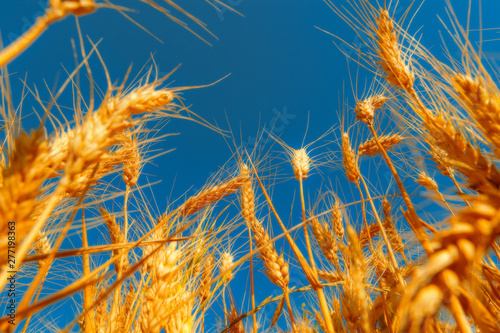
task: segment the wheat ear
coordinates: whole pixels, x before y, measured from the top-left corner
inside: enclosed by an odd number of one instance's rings
[[[318,244],[326,259],[335,265],[339,264],[338,263],[338,257],[337,252],[338,250],[333,232],[329,226],[326,222],[320,223],[317,218],[311,218],[311,225],[313,232],[313,234],[316,239]]]
[[[201,209],[213,203],[218,201],[224,197],[233,193],[237,192],[240,187],[248,180],[248,176],[243,175],[239,175],[226,182],[218,185],[213,186],[204,190],[198,194],[194,196],[189,198],[183,205],[181,211],[181,216],[187,216],[195,213]]]
[[[348,133],[344,132],[342,135],[342,142],[341,147],[344,167],[347,179],[354,183],[358,183],[360,178],[360,173],[358,163],[358,156],[354,152],[351,147]]]
[[[381,151],[379,147],[373,138],[368,140],[361,144],[358,148],[358,153],[360,156],[365,155],[372,156],[381,153]],[[384,135],[379,137],[380,143],[385,151],[390,150],[393,146],[397,145],[403,141],[404,137],[398,134],[394,134],[390,135]]]
[[[406,64],[403,58],[398,41],[398,37],[394,28],[394,23],[387,9],[381,9],[379,17],[376,20],[377,28],[376,33],[378,40],[377,42],[379,50],[377,52],[381,60],[379,63],[386,74],[385,79],[393,85],[406,91],[412,91],[415,79],[414,74]]]

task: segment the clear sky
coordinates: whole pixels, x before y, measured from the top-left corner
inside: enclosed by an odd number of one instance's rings
[[[115,3],[136,10],[127,13],[163,42],[158,41],[115,10],[104,8],[80,20],[83,35],[95,42],[101,40],[99,48],[113,81],[121,82],[128,67],[133,64],[132,74],[136,74],[153,54],[160,72],[165,74],[182,64],[172,76],[172,86],[185,86],[209,84],[227,75],[232,74],[214,86],[184,92],[185,104],[206,120],[226,129],[232,128],[237,142],[250,143],[260,127],[276,125],[274,132],[293,148],[299,148],[309,125],[305,143],[312,141],[332,127],[339,125],[338,111],[343,95],[351,99],[349,73],[345,57],[332,42],[334,38],[319,29],[336,34],[349,43],[360,42],[350,28],[322,0],[226,0],[240,15],[225,9],[218,11],[203,0],[178,0],[178,4],[205,23],[217,39],[172,8],[173,14],[189,23],[190,27],[212,45],[206,43],[170,20],[166,16],[138,0],[122,0]],[[143,171],[150,181],[162,181],[153,190],[160,210],[164,209],[171,191],[173,199],[181,196],[189,189],[191,194],[205,183],[210,176],[231,157],[232,144],[228,145],[222,136],[193,122],[172,120],[159,134],[179,133],[154,147],[163,150],[175,148],[173,152],[157,158]],[[49,87],[60,84],[74,67],[71,39],[78,41],[74,17],[70,17],[53,25],[25,52],[9,65],[15,103],[19,103],[25,76],[28,87],[38,87],[43,99],[49,99],[44,80]],[[8,44],[30,26],[47,5],[43,0],[2,1],[0,8],[0,29],[4,46]],[[447,34],[437,15],[447,21],[444,0],[429,0],[424,3],[411,25],[410,32],[422,34],[422,44],[439,54],[443,53],[439,32]],[[500,1],[484,0],[483,5],[483,28],[497,28]],[[335,184],[339,173],[322,170],[325,177],[313,176],[308,184],[311,195],[315,195],[316,186],[329,181]],[[500,60],[498,41],[487,41],[483,47],[494,68]],[[96,80],[102,89],[107,88],[104,73],[95,56],[91,63]],[[290,193],[281,205],[287,218],[286,208],[297,189],[297,183],[289,180],[282,188]],[[453,4],[462,23],[466,21],[468,1],[460,0]],[[23,114],[29,114],[34,106],[40,113],[40,108],[29,95],[23,107]],[[478,11],[476,3],[472,10],[471,29],[478,29]],[[25,129],[33,128],[38,120],[32,115],[26,119]],[[484,40],[497,38],[496,31],[487,31]],[[264,275],[260,273],[257,282],[268,284]],[[412,1],[400,0],[399,8],[404,8]],[[71,106],[69,94],[60,103]],[[351,61],[350,73],[355,76],[356,65]],[[291,169],[282,168],[287,176],[291,179]],[[293,224],[300,216],[300,211],[295,210]],[[243,286],[248,282],[243,273],[240,279]],[[240,304],[243,297],[235,292],[235,297]],[[256,302],[263,300],[268,294],[262,293]],[[64,313],[58,322],[65,323]],[[479,34],[473,33],[473,39],[477,40]],[[87,49],[91,46],[84,36]],[[157,2],[170,9],[163,1]],[[346,1],[333,1],[340,5]],[[343,93],[343,85],[348,92]]]

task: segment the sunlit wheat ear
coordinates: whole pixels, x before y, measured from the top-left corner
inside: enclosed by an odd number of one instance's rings
[[[444,150],[434,145],[430,145],[430,148],[429,153],[431,156],[433,160],[437,165],[437,168],[444,176],[453,177],[455,171],[453,165],[451,165],[449,160],[448,155]]]
[[[241,205],[242,215],[246,222],[250,224],[256,220],[255,213],[255,203],[254,192],[253,188],[252,179],[249,172],[248,166],[245,164],[240,164],[240,175],[241,175],[249,179],[244,183],[242,184],[241,189]]]
[[[340,203],[336,200],[331,214],[333,229],[337,237],[340,241],[342,241],[344,234],[345,231],[343,221],[342,211],[340,205]]]
[[[451,312],[463,331],[470,331],[470,323],[465,319],[464,310],[461,303],[466,300],[470,301],[474,297],[467,297],[467,290],[461,290],[457,297],[457,286],[466,281],[470,276],[469,269],[481,261],[485,252],[500,233],[498,228],[499,206],[498,194],[489,196],[483,195],[474,197],[473,205],[460,211],[457,215],[450,219],[451,227],[437,234],[435,238],[436,251],[430,255],[429,260],[417,273],[414,278],[407,294],[401,300],[397,315],[401,320],[401,330],[416,330],[422,326],[423,318],[413,312],[416,306],[423,306],[425,298],[430,299],[432,294],[435,306],[425,308],[426,316],[434,316],[443,302]],[[500,328],[488,310],[474,311],[467,307],[471,304],[464,303],[467,313],[481,329],[487,332],[496,332]],[[479,310],[480,303],[473,305]]]
[[[198,194],[189,198],[183,205],[181,211],[181,216],[187,216],[195,213],[201,209],[209,205],[218,201],[224,197],[233,193],[237,192],[240,187],[248,180],[248,176],[243,175],[239,175],[226,182],[218,185],[213,186],[204,190]]]
[[[0,221],[16,221],[16,239],[22,239],[31,230],[32,222],[29,216],[35,211],[37,203],[37,198],[42,192],[41,186],[48,176],[54,176],[54,172],[44,167],[44,164],[40,163],[40,156],[46,155],[48,149],[40,131],[30,133],[30,135],[23,133],[13,142],[13,150],[8,159],[8,165],[3,171],[3,186],[0,190]],[[7,235],[9,225],[5,222],[0,224],[0,234]],[[7,254],[7,238],[0,239],[0,249]],[[5,256],[0,258],[0,263],[5,264],[8,258]]]
[[[83,15],[91,13],[96,10],[96,5],[95,0],[49,0],[49,8],[54,11],[54,15],[62,16],[66,15],[70,13],[74,15]]]
[[[422,171],[416,180],[416,182],[427,189],[436,193],[437,194],[439,194],[439,189],[438,185],[435,180],[428,175],[423,171]]]
[[[382,8],[380,11],[380,15],[376,20],[377,28],[376,33],[378,40],[377,42],[379,50],[377,52],[381,60],[379,63],[386,74],[386,80],[396,87],[400,88],[406,91],[412,91],[415,79],[414,74],[407,65],[401,53],[400,46],[398,42],[398,36],[394,28],[394,23],[387,10]]]
[[[380,228],[378,223],[375,223],[363,228],[358,235],[359,244],[361,248],[362,249],[369,244],[370,240],[375,238],[378,233],[380,232]]]
[[[232,267],[234,263],[234,256],[228,251],[226,251],[222,253],[220,260],[220,274],[223,278],[224,283],[228,283],[233,280],[235,275],[233,271],[234,271],[234,267]]]
[[[95,327],[96,331],[100,332],[105,331],[108,324],[109,311],[108,310],[108,300],[106,299],[93,309],[94,314],[94,318]],[[105,288],[101,286],[95,289],[94,300],[100,297],[102,292],[104,294]],[[91,323],[85,323],[85,326],[89,325]],[[89,330],[91,328],[86,328]]]
[[[135,315],[134,308],[136,303],[137,293],[135,290],[134,286],[130,281],[128,291],[126,291],[120,306],[120,309],[118,315],[118,319],[116,324],[118,328],[116,330],[122,332],[128,330],[127,324],[131,324],[132,319]]]
[[[287,288],[289,281],[289,270],[288,263],[284,260],[283,255],[278,255],[274,245],[275,244],[269,241],[271,240],[268,233],[255,215],[255,201],[252,180],[250,176],[248,167],[244,164],[240,164],[240,175],[248,180],[241,186],[241,192],[242,214],[245,220],[253,231],[253,237],[256,244],[259,249],[260,256],[266,268],[266,272],[271,282],[282,288]]]
[[[318,269],[317,272],[318,272],[318,276],[322,279],[329,282],[334,283],[338,282],[343,280],[343,277],[340,275],[339,274],[324,270],[322,270]]]
[[[484,133],[484,138],[490,142],[495,150],[497,157],[500,156],[500,96],[498,90],[494,84],[488,85],[482,78],[474,78],[469,75],[456,74],[453,81],[454,86],[459,98],[465,106],[470,115],[474,118]]]
[[[34,240],[33,248],[36,254],[47,254],[50,252],[51,248],[51,243],[45,233],[41,231],[36,234],[35,241]],[[37,264],[39,268],[43,266],[45,262],[45,260],[38,260]]]
[[[205,303],[209,299],[210,295],[210,288],[213,276],[212,277],[214,265],[214,258],[213,254],[209,254],[206,258],[203,264],[203,268],[201,273],[201,277],[199,281],[199,293],[200,303]]]
[[[75,175],[72,182],[67,186],[66,195],[70,197],[77,198],[81,197],[87,189],[95,186],[101,179],[115,170],[115,168],[124,163],[126,157],[125,155],[129,153],[124,148],[120,148],[113,152],[102,157],[100,162],[91,165],[82,172]]]
[[[13,42],[4,49],[0,51],[0,67],[3,67],[20,54],[30,45],[53,23],[65,17],[70,14],[77,16],[89,14],[96,10],[97,6],[94,0],[49,0],[49,6],[40,17],[39,15],[32,26]]]
[[[102,207],[101,206],[100,211],[101,215],[109,231],[110,237],[112,244],[119,244],[124,243],[124,234],[121,229],[119,224],[117,222],[115,216],[111,215],[107,210]],[[114,267],[116,272],[124,271],[129,268],[128,257],[127,255],[122,258],[118,258],[114,263]],[[118,255],[123,250],[113,250],[113,256]],[[121,265],[121,270],[119,269]]]
[[[359,100],[356,104],[355,108],[356,118],[362,122],[368,124],[373,124],[374,115],[375,111],[382,107],[389,98],[382,95],[375,95],[367,98],[363,100]]]
[[[192,315],[193,299],[187,285],[188,281],[183,280],[183,273],[180,264],[182,256],[182,251],[177,249],[177,243],[171,243],[158,253],[156,260],[151,270],[151,283],[146,288],[137,325],[144,332],[150,332],[159,333],[162,328],[167,332],[190,332],[194,323],[194,319]]]
[[[304,320],[300,320],[297,324],[297,330],[295,331],[302,333],[312,333],[317,332],[310,326],[313,326]],[[325,332],[327,332],[326,330]]]
[[[124,182],[130,187],[136,186],[140,174],[141,160],[141,155],[139,150],[137,137],[133,137],[131,133],[127,132],[122,142],[122,146],[125,151],[124,153],[123,166],[123,173],[122,177]]]
[[[325,322],[320,312],[315,310],[314,313],[315,318],[316,322],[320,329],[324,332],[328,332],[328,330]],[[319,274],[319,271],[318,272]]]
[[[335,238],[333,232],[329,226],[326,222],[320,223],[317,218],[311,218],[311,225],[313,232],[313,234],[320,248],[326,259],[335,265],[339,264],[338,263],[338,257],[337,252],[338,250]]]
[[[303,180],[307,178],[310,168],[310,160],[305,148],[302,148],[298,150],[291,150],[293,151],[292,160],[292,165],[294,174],[296,179],[299,180]]]
[[[345,277],[344,284],[344,291],[343,314],[345,313],[344,317],[352,329],[366,332],[370,332],[368,315],[369,311],[369,298],[365,290],[364,273],[366,271],[366,267],[364,267],[364,259],[355,230],[349,224],[347,227],[347,232],[350,242],[351,256],[350,260],[351,260],[348,271],[349,274]]]
[[[352,149],[350,143],[349,136],[347,132],[342,133],[342,143],[341,147],[344,167],[347,179],[354,183],[358,183],[360,178],[360,173],[358,163],[358,157]]]
[[[374,138],[368,140],[361,144],[358,148],[358,153],[360,156],[365,155],[372,156],[381,153],[381,151]],[[379,137],[378,139],[384,150],[387,151],[404,140],[404,137],[398,134],[392,134],[390,135],[384,135]]]
[[[386,230],[389,239],[391,243],[392,248],[396,251],[403,254],[404,252],[404,245],[400,236],[393,222],[391,215],[391,205],[387,199],[384,199],[382,202],[384,221],[383,225]]]
[[[447,154],[449,163],[456,167],[459,172],[466,176],[469,187],[481,193],[490,193],[500,187],[500,173],[496,165],[487,159],[481,149],[467,139],[461,132],[457,131],[456,127],[440,114],[426,124],[430,134],[429,141],[433,144],[444,150]]]

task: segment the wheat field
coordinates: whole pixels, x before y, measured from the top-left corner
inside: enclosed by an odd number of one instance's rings
[[[273,128],[255,128],[257,145],[243,141],[237,130],[207,119],[189,103],[190,90],[202,92],[227,81],[227,76],[218,77],[208,84],[177,85],[178,67],[161,73],[154,54],[141,69],[131,68],[117,77],[105,64],[114,61],[80,28],[80,20],[104,10],[117,12],[150,38],[154,34],[132,16],[133,9],[103,0],[49,0],[42,13],[27,30],[0,49],[2,134],[3,146],[0,162],[0,281],[2,305],[1,332],[169,332],[330,332],[500,332],[500,248],[496,238],[500,235],[500,94],[496,69],[483,52],[483,29],[470,26],[471,12],[464,23],[448,2],[442,49],[427,44],[411,21],[419,15],[419,1],[409,3],[374,0],[325,0],[322,7],[361,42],[347,43],[339,32],[316,29],[344,59],[350,77],[334,78],[345,81],[345,90],[330,92],[339,99],[336,119],[326,132],[305,136],[300,146],[288,142]],[[220,168],[205,178],[202,188],[182,188],[182,195],[165,200],[149,172],[154,170],[171,185],[176,176],[172,172],[148,167],[175,147],[162,143],[176,134],[168,122],[186,122],[220,136],[231,152],[229,160],[216,161]],[[25,78],[21,98],[12,94],[10,66],[37,45],[46,33],[59,29],[58,22],[74,19],[79,39],[72,40],[74,64],[46,94]],[[142,2],[191,34],[191,43],[210,44],[217,36],[196,16],[171,0]],[[198,5],[237,15],[245,15],[229,2],[206,0]],[[32,113],[23,106],[25,98],[36,101]],[[204,156],[191,155],[202,166]],[[480,32],[479,42],[470,36]],[[60,102],[66,95],[71,103]]]

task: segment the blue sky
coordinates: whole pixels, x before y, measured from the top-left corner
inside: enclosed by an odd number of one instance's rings
[[[149,6],[136,0],[124,0],[118,4],[138,11],[128,14],[164,42],[159,42],[114,10],[103,8],[93,14],[80,19],[83,34],[95,42],[102,38],[99,48],[113,81],[120,83],[128,67],[133,63],[132,73],[136,74],[149,59],[152,53],[161,73],[169,72],[178,65],[183,64],[172,76],[174,86],[185,86],[209,84],[229,74],[227,78],[211,87],[187,91],[183,95],[186,104],[200,116],[224,129],[232,128],[239,143],[241,135],[245,143],[250,142],[260,128],[276,123],[276,134],[293,148],[299,148],[306,132],[308,119],[309,127],[305,143],[312,141],[332,127],[339,124],[338,113],[343,94],[343,86],[350,87],[349,74],[345,58],[332,42],[333,38],[319,29],[323,29],[341,37],[351,44],[359,42],[352,30],[321,1],[289,0],[225,0],[244,16],[225,10],[219,12],[204,1],[177,1],[180,5],[205,23],[218,39],[214,38],[173,9],[172,13],[184,20],[212,46],[205,43]],[[162,130],[162,134],[172,132],[181,133],[154,147],[167,150],[175,147],[175,151],[155,159],[154,165],[148,165],[144,171],[150,181],[161,180],[161,185],[154,187],[155,197],[161,210],[171,192],[176,199],[191,188],[190,193],[203,186],[212,173],[217,171],[231,156],[231,149],[221,135],[192,122],[173,120]],[[46,32],[25,52],[9,65],[15,104],[20,101],[23,78],[27,75],[27,86],[38,87],[44,98],[49,99],[43,81],[50,87],[63,81],[67,75],[64,68],[71,71],[74,67],[71,39],[78,41],[74,19],[71,17],[55,24]],[[19,0],[2,3],[0,13],[0,27],[4,46],[34,22],[34,17],[41,14],[46,2],[41,0]],[[443,53],[438,30],[446,34],[436,15],[446,18],[444,0],[425,1],[412,24],[411,31],[422,33],[422,43],[438,54]],[[494,0],[483,1],[483,27],[492,28],[496,26],[500,3]],[[286,194],[281,207],[285,211],[298,187],[295,181],[289,181],[281,187]],[[96,81],[105,89],[105,77],[98,61],[91,62]],[[484,44],[493,64],[499,56],[497,42],[493,41]],[[467,1],[456,1],[455,5],[460,21],[465,22],[467,15]],[[324,180],[317,175],[310,178],[308,185],[311,195]],[[32,106],[39,108],[29,96],[23,108],[25,114],[30,112]],[[478,28],[478,10],[473,7],[471,27]],[[31,116],[26,119],[25,128],[29,129],[37,124],[37,117]],[[332,172],[325,175],[335,184],[342,174]],[[496,31],[485,32],[486,39],[496,39]],[[410,0],[400,0],[401,8],[408,4]],[[291,168],[282,170],[291,178]],[[351,74],[355,74],[355,66],[351,61]],[[295,211],[294,222],[300,215],[300,211]],[[261,273],[258,281],[266,282]],[[242,283],[246,285],[246,278],[241,276]],[[69,106],[71,100],[61,100]],[[259,295],[259,303],[266,295]],[[352,99],[351,93],[346,93],[346,97]]]

